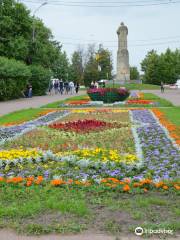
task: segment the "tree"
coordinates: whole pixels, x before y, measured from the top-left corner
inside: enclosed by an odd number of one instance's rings
[[[59,54],[59,55],[52,69],[54,77],[57,78],[62,79],[64,81],[69,80],[69,63],[66,52],[61,53],[60,51]]]
[[[84,74],[83,57],[83,53],[82,49],[79,49],[73,53],[72,58],[72,63],[70,67],[70,72],[71,72],[70,74],[71,78],[73,81],[81,83],[81,84],[84,83]]]
[[[153,50],[148,53],[143,61],[142,60],[141,66],[142,70],[144,73],[144,78],[145,82],[153,84],[157,84],[160,85],[161,81],[168,84],[174,84],[178,78],[180,74],[180,50],[176,49],[174,52],[169,49],[167,49],[165,53],[161,53],[159,56],[156,51]]]
[[[112,57],[110,51],[108,49],[104,49],[102,45],[100,45],[99,50],[97,51],[98,61],[97,59],[98,63],[98,64],[100,67],[99,75],[98,79],[100,80],[101,79],[112,79],[112,68],[113,70]]]
[[[139,72],[137,68],[138,67],[130,67],[130,79],[133,80],[138,80],[140,76],[139,73]]]
[[[161,64],[160,59],[156,51],[153,50],[149,52],[148,53],[143,61],[142,60],[141,66],[142,70],[144,73],[144,80],[146,83],[155,84],[160,84],[162,80],[161,76],[162,68]]]

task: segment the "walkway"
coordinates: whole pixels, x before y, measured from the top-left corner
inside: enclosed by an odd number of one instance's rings
[[[143,238],[135,236],[135,234],[131,234],[127,236],[125,236],[121,234],[118,236],[117,237],[103,234],[89,233],[80,234],[74,235],[68,235],[64,236],[64,235],[57,234],[51,235],[53,234],[42,236],[26,236],[18,235],[14,232],[10,230],[0,230],[0,239],[3,240],[139,240]],[[176,237],[178,238],[169,236],[168,239],[171,240],[175,239],[177,240],[179,239],[179,235]],[[157,240],[160,238],[152,237],[149,239],[153,240]]]
[[[158,96],[167,100],[173,103],[175,107],[176,106],[180,106],[180,89],[165,89],[165,92],[163,93],[162,94],[160,90],[142,90],[142,92],[148,93],[152,93],[157,95]]]
[[[31,98],[23,98],[15,100],[12,100],[4,102],[0,102],[0,116],[6,114],[23,109],[33,108],[37,108],[52,102],[63,100],[70,97],[75,96],[81,95],[85,94],[85,91],[81,91],[77,94],[69,95],[59,95],[61,94],[51,96],[47,95],[48,96],[39,96]]]

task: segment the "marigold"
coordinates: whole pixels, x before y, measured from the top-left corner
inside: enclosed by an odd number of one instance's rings
[[[148,192],[148,189],[146,188],[142,189],[145,191],[143,192]]]
[[[123,191],[127,192],[131,190],[130,189],[129,185],[126,184],[123,188]]]
[[[176,183],[174,186],[174,187],[176,190],[180,190],[180,185],[179,187]]]
[[[165,184],[162,188],[165,190],[168,190],[170,188],[166,185]]]

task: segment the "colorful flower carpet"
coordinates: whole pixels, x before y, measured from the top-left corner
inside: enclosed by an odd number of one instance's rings
[[[2,186],[9,184],[19,184],[27,186],[50,184],[52,186],[76,186],[80,187],[89,186],[93,184],[100,184],[106,187],[117,188],[121,191],[127,192],[133,189],[136,191],[147,191],[151,189],[157,188],[164,191],[171,190],[179,190],[180,186],[178,182],[178,178],[180,174],[180,155],[179,140],[176,136],[176,128],[168,128],[167,122],[163,119],[161,114],[155,109],[151,110],[143,109],[124,110],[118,109],[89,109],[77,109],[51,112],[46,115],[32,121],[9,127],[0,127],[0,182]]]

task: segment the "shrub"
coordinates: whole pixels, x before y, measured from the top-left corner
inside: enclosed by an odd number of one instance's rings
[[[46,92],[48,88],[49,83],[51,78],[51,74],[50,70],[48,70],[39,65],[33,65],[29,66],[32,76],[31,75],[30,81],[29,81],[32,86],[33,91],[33,95],[44,95]]]
[[[22,97],[22,91],[24,91],[30,77],[31,77],[31,73],[28,67],[23,63],[14,59],[9,59],[5,57],[0,57],[0,100],[7,100]]]
[[[119,101],[123,101],[127,98],[128,98],[130,93],[127,89],[123,88],[118,88],[120,89],[114,88],[97,88],[99,89],[93,88],[95,89],[89,89],[87,92],[87,93],[91,99],[91,100],[96,101],[103,101],[105,103],[113,103]]]

